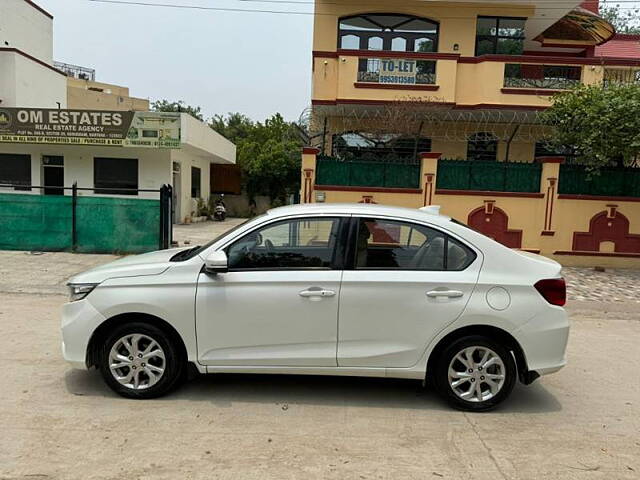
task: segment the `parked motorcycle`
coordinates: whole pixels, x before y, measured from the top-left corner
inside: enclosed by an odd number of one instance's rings
[[[221,195],[215,202],[214,211],[213,216],[216,221],[224,221],[226,217],[226,206],[223,200],[225,194],[221,194]]]

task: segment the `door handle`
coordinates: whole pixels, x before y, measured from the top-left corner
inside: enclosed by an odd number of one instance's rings
[[[431,298],[443,297],[454,298],[458,298],[463,296],[463,292],[462,291],[452,290],[433,290],[428,292],[427,291],[426,295]]]
[[[336,295],[336,291],[321,288],[317,287],[313,287],[299,292],[300,297],[331,297]]]

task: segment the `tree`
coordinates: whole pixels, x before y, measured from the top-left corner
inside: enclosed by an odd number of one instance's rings
[[[627,34],[640,34],[640,9],[636,8],[630,9],[626,7],[624,9],[618,4],[610,4],[607,2],[603,2],[600,6],[599,14],[613,25],[618,33]]]
[[[597,170],[601,167],[611,165],[621,166],[636,163],[640,154],[640,115],[633,113],[640,111],[640,84],[615,84],[608,86],[592,85],[579,87],[574,90],[556,95],[551,107],[542,114],[543,122],[553,127],[551,142],[557,146],[570,145],[575,147],[582,162],[591,170]]]
[[[213,129],[237,145],[237,164],[241,168],[244,186],[250,199],[258,195],[267,195],[275,203],[285,202],[286,196],[299,190],[301,151],[302,144],[295,125],[285,121],[281,115],[277,113],[263,122],[254,122],[244,115],[237,113],[230,113],[226,117],[219,115],[213,117],[210,124]]]
[[[218,114],[214,115],[210,120],[210,127],[232,142],[237,144],[239,141],[248,137],[250,133],[255,127],[255,123],[245,115],[237,112],[235,113],[228,113],[226,117]]]
[[[199,120],[202,121],[204,120],[201,111],[201,107],[198,106],[196,107],[188,105],[182,100],[176,102],[176,101],[171,102],[165,99],[152,102],[151,107],[152,111],[165,112],[182,112],[187,113]]]

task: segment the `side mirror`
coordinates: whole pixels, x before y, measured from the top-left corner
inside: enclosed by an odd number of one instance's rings
[[[223,251],[215,251],[209,255],[206,259],[204,268],[206,273],[215,274],[220,273],[224,273],[228,272],[228,261],[226,253]]]

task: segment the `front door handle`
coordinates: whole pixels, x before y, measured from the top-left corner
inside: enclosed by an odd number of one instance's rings
[[[452,290],[433,290],[428,292],[427,291],[426,295],[431,298],[443,297],[454,298],[458,298],[463,296],[463,292],[462,291]]]
[[[336,295],[336,291],[325,289],[318,287],[310,287],[310,288],[299,292],[300,297],[331,297]]]

